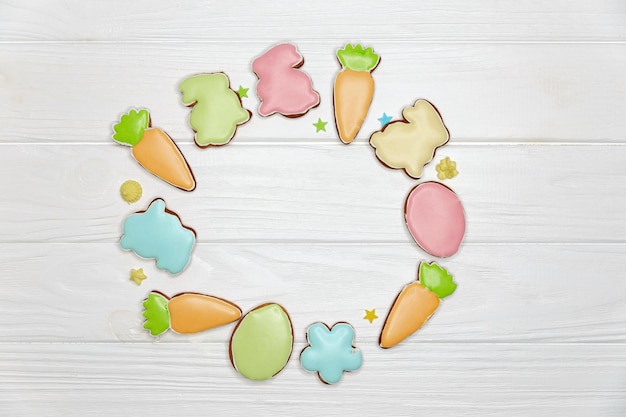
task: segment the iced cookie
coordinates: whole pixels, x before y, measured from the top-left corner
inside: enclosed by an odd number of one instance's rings
[[[191,253],[196,241],[196,235],[193,229],[183,225],[177,214],[166,209],[164,199],[154,199],[146,211],[135,213],[127,217],[123,225],[123,235],[120,241],[121,247],[126,250],[131,250],[143,258],[155,258],[157,267],[173,274],[177,274],[183,271],[190,261]]]
[[[396,345],[418,330],[432,316],[439,306],[440,300],[453,293],[457,286],[452,277],[446,269],[433,262],[429,264],[424,262],[419,264],[417,281],[409,284],[403,288],[396,298],[386,319],[381,332],[379,340],[380,347],[390,348]]]
[[[337,323],[331,328],[320,321],[311,325],[307,330],[306,336],[309,345],[301,352],[300,359],[301,366],[306,370],[312,372],[317,372],[321,381],[327,384],[334,384],[339,382],[344,372],[349,371],[354,371],[360,368],[362,364],[362,353],[353,346],[355,337],[353,327],[347,323]]]
[[[236,305],[228,301],[212,296],[195,293],[181,293],[170,298],[159,292],[153,291],[143,303],[144,310],[143,315],[146,319],[143,327],[151,332],[152,337],[159,335],[170,329],[179,334],[190,334],[200,332],[237,321],[241,316],[241,309]]]
[[[340,140],[347,144],[354,140],[366,117],[374,95],[374,80],[371,74],[380,62],[380,57],[370,48],[364,49],[359,43],[355,46],[348,44],[344,48],[337,51],[337,57],[342,68],[338,73],[335,79],[333,92],[335,123]]]
[[[433,256],[442,257],[447,257],[456,253],[463,239],[465,231],[465,216],[463,207],[457,195],[449,188],[437,182],[427,182],[416,185],[410,192],[405,203],[405,218],[407,226],[413,238],[420,247]]]
[[[161,129],[151,127],[151,122],[148,110],[144,109],[139,110],[131,109],[128,113],[121,116],[120,122],[114,125],[114,132],[113,139],[119,143],[130,146],[133,157],[143,167],[154,175],[174,186],[186,191],[194,191],[196,184],[193,174],[183,155],[173,140]]]
[[[263,380],[270,379],[281,371],[286,365],[291,355],[293,347],[293,330],[289,316],[283,307],[274,303],[259,306],[247,313],[236,326],[231,337],[229,350],[231,362],[235,369],[242,375],[252,380]]]
[[[424,166],[433,159],[436,149],[449,141],[449,133],[438,111],[429,101],[419,99],[415,102],[414,106],[405,108],[402,113],[404,120],[389,123],[380,131],[375,132],[370,138],[370,145],[376,149],[376,156],[382,163],[391,168],[398,169],[404,169],[407,174],[415,179],[421,177]]]
[[[190,117],[190,124],[195,133],[195,143],[202,148],[214,145],[225,145],[234,137],[238,126],[250,120],[251,112],[244,108],[237,92],[231,89],[228,77],[224,73],[218,72],[191,76],[180,83],[179,88],[182,93],[182,100],[184,104],[193,108]]]
[[[252,68],[259,80],[257,86],[257,93],[261,102],[258,112],[263,117],[278,113],[288,117],[299,117],[307,113],[310,109],[318,106],[320,102],[319,94],[313,88],[310,76],[299,68],[304,64],[304,58],[293,44],[286,43],[275,46],[253,61]]]

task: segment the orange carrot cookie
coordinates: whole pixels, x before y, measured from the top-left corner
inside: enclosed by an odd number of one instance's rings
[[[172,185],[186,191],[194,191],[196,184],[192,172],[183,155],[173,140],[162,130],[158,128],[152,128],[148,110],[144,109],[138,110],[132,109],[126,114],[122,115],[120,122],[114,125],[114,132],[113,139],[119,143],[130,146],[132,154],[136,161],[151,173]]]
[[[380,131],[375,132],[370,139],[370,144],[376,151],[377,158],[388,167],[395,169],[404,169],[407,174],[414,178],[422,177],[422,168],[434,158],[436,148],[441,146],[449,141],[449,133],[438,111],[430,102],[420,99],[411,107],[405,108],[402,113],[404,120],[389,123]]]
[[[370,48],[363,48],[359,43],[355,46],[347,44],[344,48],[337,51],[337,57],[342,68],[337,75],[335,80],[333,94],[334,103],[335,123],[340,140],[347,145],[354,140],[366,117],[374,95],[374,81],[371,74],[380,62],[380,57]]]
[[[159,335],[170,329],[179,334],[189,334],[201,332],[213,328],[231,323],[241,318],[241,310],[237,305],[217,297],[195,293],[182,293],[170,298],[154,290],[143,303],[144,309],[143,315],[146,319],[143,327],[151,332],[152,337]]]
[[[433,262],[429,264],[422,261],[418,268],[418,280],[409,284],[403,288],[396,298],[386,319],[381,332],[379,340],[380,347],[390,348],[396,345],[418,330],[432,316],[439,306],[440,300],[454,292],[457,285],[446,269]]]

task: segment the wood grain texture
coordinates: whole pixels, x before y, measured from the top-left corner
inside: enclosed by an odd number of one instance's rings
[[[419,261],[432,261],[407,244],[200,244],[194,250],[191,264],[182,276],[175,277],[156,269],[153,260],[143,260],[111,243],[75,244],[20,244],[5,246],[0,258],[7,277],[0,293],[0,328],[4,329],[3,342],[149,342],[153,339],[142,329],[141,302],[151,290],[158,290],[170,296],[185,291],[195,291],[235,301],[245,312],[265,302],[279,302],[291,314],[297,341],[304,342],[305,327],[318,320],[331,324],[346,320],[354,325],[362,343],[376,345],[381,326],[392,301],[403,286],[415,280]],[[455,257],[437,261],[454,274],[458,287],[455,294],[445,299],[429,323],[405,344],[418,345],[425,342],[462,343],[626,342],[623,320],[626,315],[626,284],[619,274],[626,266],[626,245],[581,245],[569,246],[523,245],[465,245]],[[159,339],[163,342],[227,342],[233,326],[225,327],[191,336],[167,333]],[[139,287],[129,280],[129,269],[143,267],[149,277]],[[365,308],[375,308],[380,318],[371,325],[363,317]]]
[[[18,0],[3,0],[0,5],[3,24],[0,28],[0,39],[11,41],[126,41],[130,40],[191,42],[208,39],[233,40],[245,43],[255,39],[270,43],[280,40],[318,43],[321,36],[330,42],[361,41],[376,42],[389,40],[397,43],[455,41],[467,42],[554,41],[572,42],[625,41],[626,37],[624,25],[626,6],[620,0],[601,0],[591,3],[584,0],[560,0],[549,2],[502,0],[486,0],[470,3],[460,0],[443,0],[435,3],[399,0],[392,3],[369,0],[354,2],[339,2],[328,0],[309,2],[276,1],[259,6],[248,1],[232,1],[227,4],[209,0],[189,2],[138,0],[130,2],[119,0],[86,4],[79,0],[51,0],[43,2],[26,2]]]
[[[256,79],[250,68],[251,59],[265,51],[270,44],[264,41],[236,42],[226,39],[203,38],[201,43],[104,43],[0,44],[0,123],[4,132],[0,142],[54,142],[109,143],[112,126],[129,107],[147,107],[151,112],[153,124],[162,128],[178,141],[191,142],[194,134],[188,126],[189,110],[182,104],[177,86],[185,77],[201,72],[225,71],[235,89],[240,85],[252,88],[243,103],[254,112],[251,121],[238,129],[235,141],[280,140],[289,143],[299,140],[337,142],[333,121],[331,86],[339,67],[334,53],[344,42],[321,42],[299,45],[306,62],[302,68],[308,72],[321,96],[321,105],[296,122],[278,115],[262,119],[256,112],[258,101],[254,92]],[[454,142],[622,142],[626,131],[626,120],[622,115],[626,86],[623,75],[626,71],[626,44],[556,44],[552,43],[512,44],[399,44],[386,40],[373,44],[383,59],[374,73],[376,88],[369,114],[357,138],[360,143],[381,127],[377,119],[384,112],[398,119],[403,108],[413,104],[417,98],[427,98],[440,110]],[[330,122],[325,133],[316,134],[312,125],[319,117]]]
[[[200,242],[392,242],[415,246],[404,222],[404,202],[407,194],[418,183],[400,171],[386,168],[375,159],[373,148],[366,145],[317,144],[232,144],[225,147],[202,150],[188,143],[181,147],[194,171],[199,187],[191,193],[177,190],[146,172],[133,160],[127,147],[117,145],[111,142],[105,146],[73,145],[4,145],[0,147],[0,184],[11,191],[0,206],[1,242],[115,242],[120,238],[122,221],[128,214],[145,209],[153,198],[163,197],[170,209],[178,213],[186,224],[196,229]],[[468,221],[465,244],[492,243],[625,243],[626,231],[623,209],[626,186],[626,146],[467,145],[451,143],[440,150],[434,163],[427,165],[423,180],[436,179],[435,165],[445,155],[457,162],[460,175],[445,183],[458,193],[463,203]],[[130,206],[119,198],[119,185],[131,178],[140,180],[145,194],[139,203]],[[44,168],[51,163],[59,163],[59,169]]]
[[[0,417],[181,415],[271,416],[356,415],[370,416],[621,417],[626,410],[626,301],[625,270],[626,120],[623,116],[626,79],[626,3],[619,0],[583,1],[444,0],[433,3],[400,1],[235,2],[146,0],[94,2],[0,0],[0,266]],[[447,183],[462,197],[468,220],[467,237],[457,255],[439,262],[454,274],[459,286],[421,331],[394,349],[382,350],[376,344],[381,323],[396,292],[414,278],[419,260],[432,260],[414,244],[402,220],[403,199],[416,181],[379,165],[366,141],[383,111],[395,117],[417,98],[428,98],[439,108],[453,137],[436,156],[456,159],[461,174]],[[271,381],[255,384],[236,374],[227,358],[227,344],[232,325],[188,337],[169,333],[154,341],[142,328],[141,301],[152,288],[171,295],[184,291],[198,291],[231,299],[247,310],[267,301],[281,302],[292,315],[296,340],[294,355],[284,372]],[[197,150],[176,85],[189,74],[225,70],[234,86],[251,87],[244,104],[256,113],[227,148]],[[163,197],[200,236],[189,269],[174,278],[117,246],[124,216],[143,207],[154,197]],[[298,120],[258,117],[250,61],[274,43],[296,41],[322,100],[320,107]],[[140,168],[125,149],[110,140],[112,123],[132,105],[150,108],[154,124],[174,136],[194,169],[199,188],[190,194],[169,187]],[[370,43],[383,57],[374,74],[376,91],[371,111],[355,143],[341,146],[332,127],[331,84],[338,67],[334,51],[346,42]],[[301,368],[297,360],[308,324],[316,321],[353,323],[365,361],[362,369],[335,386],[325,386]],[[142,202],[129,206],[118,197],[119,184],[132,177],[145,187]],[[127,279],[130,268],[143,267],[149,277],[140,288]],[[376,308],[380,319],[371,324],[362,319],[365,308]],[[326,132],[314,133],[312,124],[319,117],[330,122]],[[434,162],[426,167],[424,180],[435,178]]]
[[[3,364],[0,388],[4,410],[14,417],[46,416],[100,416],[104,409],[110,415],[126,415],[135,409],[145,414],[203,416],[207,414],[235,416],[269,416],[298,414],[302,416],[385,415],[408,417],[417,415],[470,417],[475,416],[546,417],[563,414],[572,417],[604,416],[621,417],[626,404],[623,394],[625,390],[626,352],[622,345],[552,344],[429,344],[388,351],[369,346],[361,346],[364,358],[363,367],[334,386],[322,385],[314,375],[301,369],[296,359],[302,345],[297,344],[290,363],[277,377],[266,383],[248,381],[236,374],[227,359],[227,347],[223,344],[200,343],[164,344],[68,344],[0,345],[0,360]]]

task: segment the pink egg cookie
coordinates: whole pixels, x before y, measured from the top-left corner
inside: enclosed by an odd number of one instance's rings
[[[413,238],[420,247],[433,256],[442,257],[448,257],[457,252],[465,232],[465,216],[462,204],[456,194],[449,188],[437,182],[425,182],[418,185],[412,189],[407,198],[405,206],[405,217],[408,228]]]
[[[261,104],[258,111],[261,116],[269,116],[277,112],[288,117],[299,117],[320,104],[320,96],[313,88],[311,79],[308,74],[298,69],[305,61],[294,44],[284,43],[275,46],[253,61],[252,68],[258,78],[257,91]]]

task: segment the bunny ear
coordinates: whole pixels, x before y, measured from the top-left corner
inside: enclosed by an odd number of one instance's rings
[[[290,58],[289,63],[290,65],[294,66],[298,66],[302,63],[303,59],[303,58],[302,54],[298,51],[297,46],[293,44],[282,44],[284,45],[280,45],[280,46],[285,48],[285,52],[288,57]]]
[[[430,103],[425,100],[420,99],[416,101],[412,107],[407,107],[403,110],[402,114],[405,119],[410,123],[416,123],[424,117],[425,112],[428,112],[429,109],[427,108]]]
[[[404,118],[411,123],[418,123],[431,118],[442,119],[438,112],[432,104],[428,101],[424,99],[418,99],[412,107],[408,107],[404,109],[402,113]]]

